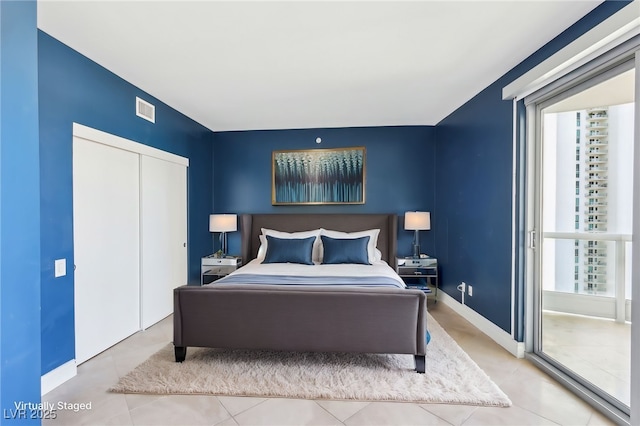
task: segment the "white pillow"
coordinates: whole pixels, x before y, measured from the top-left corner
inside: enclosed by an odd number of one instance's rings
[[[348,239],[353,239],[368,236],[370,237],[367,248],[368,258],[370,264],[377,260],[381,260],[381,254],[377,248],[377,242],[380,230],[381,229],[373,229],[364,231],[352,232],[350,233],[325,229],[321,227],[320,231],[320,235],[324,235],[331,238]],[[321,262],[324,254],[321,241],[320,243],[320,260]],[[378,253],[380,253],[379,258]]]
[[[261,262],[264,261],[266,254],[267,245],[267,241],[265,236],[261,234],[259,237],[261,244],[258,250],[256,258],[258,260]]]
[[[378,249],[376,247],[375,252],[375,260],[378,261],[382,260],[382,252]]]
[[[320,234],[320,229],[298,232],[289,233],[265,228],[261,228],[262,233],[259,237],[261,242],[256,258],[261,261],[263,261],[266,255],[267,247],[267,241],[266,236],[268,235],[276,238],[287,239],[297,239],[308,238],[312,236],[317,237],[313,244],[312,255],[312,261],[320,261],[320,249],[321,245],[319,236]]]

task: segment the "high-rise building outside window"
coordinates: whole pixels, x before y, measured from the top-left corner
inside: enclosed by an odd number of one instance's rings
[[[555,147],[553,173],[545,173],[545,179],[552,178],[554,182],[545,183],[545,191],[555,193],[554,202],[544,214],[545,221],[544,228],[549,231],[606,234],[631,234],[631,217],[623,214],[632,210],[630,197],[624,195],[631,193],[632,168],[633,136],[633,103],[627,104],[598,106],[576,111],[545,112],[545,148]],[[548,268],[556,273],[555,279],[546,280],[552,288],[544,288],[549,290],[608,296],[613,296],[615,289],[615,251],[612,242],[582,239],[555,242],[555,268]],[[563,247],[569,243],[576,247],[573,263],[562,262],[567,253]],[[592,267],[597,266],[597,275]]]

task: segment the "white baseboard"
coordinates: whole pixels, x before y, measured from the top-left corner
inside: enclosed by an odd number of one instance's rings
[[[438,291],[438,301],[443,303],[454,310],[457,313],[470,322],[481,331],[517,358],[524,358],[525,346],[523,342],[518,342],[508,333],[472,309],[467,306],[462,304],[443,291]]]
[[[77,375],[77,368],[75,359],[70,361],[41,376],[41,395],[44,395],[62,384]]]

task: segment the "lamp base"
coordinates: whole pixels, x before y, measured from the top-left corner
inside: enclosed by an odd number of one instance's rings
[[[413,245],[413,258],[420,258],[420,250],[419,231],[415,230]]]
[[[227,253],[227,237],[226,232],[222,232],[221,235],[222,243],[221,241],[222,256],[220,257],[226,257]]]

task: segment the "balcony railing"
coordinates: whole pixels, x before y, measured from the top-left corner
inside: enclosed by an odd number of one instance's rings
[[[598,189],[607,188],[609,184],[605,183],[591,183],[584,185],[585,190],[586,189]]]
[[[585,159],[585,163],[588,164],[600,164],[609,162],[607,157],[606,159],[604,154],[601,156],[597,156],[591,155],[589,158]]]
[[[607,207],[596,207],[599,210],[595,211],[589,210],[595,208],[591,206],[587,209],[583,209],[583,214],[586,216],[595,215],[608,216],[608,212],[606,208]]]
[[[598,223],[590,223],[583,227],[583,230],[586,232],[601,233],[605,233],[607,230],[606,224]]]
[[[602,190],[589,190],[587,196],[589,198],[597,199],[600,198],[606,198],[606,191]],[[594,192],[596,191],[602,191],[600,192]]]
[[[595,294],[577,294],[573,295],[565,293],[564,300],[568,297],[577,297],[580,305],[590,309],[594,306],[585,299],[596,301],[602,299],[605,306],[607,299],[613,302],[611,298],[601,295],[598,287],[609,284],[614,285],[614,292],[615,310],[610,314],[597,314],[601,316],[608,316],[619,322],[624,322],[629,316],[625,292],[626,286],[626,273],[630,266],[627,262],[627,257],[624,245],[632,243],[632,236],[628,234],[594,233],[544,232],[543,236],[545,240],[580,240],[585,250],[582,254],[583,258],[583,267],[594,266],[593,279],[589,280],[587,275],[582,276],[582,285],[595,284],[594,288]],[[604,267],[615,270],[613,282],[607,282],[604,274],[600,269]],[[574,304],[562,304],[558,306],[565,306],[574,313],[592,315],[588,312],[581,312],[579,307]],[[598,245],[602,243],[613,243],[614,251],[608,251]],[[589,241],[593,241],[599,246],[587,248]],[[556,292],[547,290],[545,294],[550,295]]]
[[[608,154],[608,146],[599,146],[595,147],[591,147],[587,152],[587,154]]]
[[[607,206],[608,204],[608,202],[604,200],[590,199],[583,204],[586,206]]]

